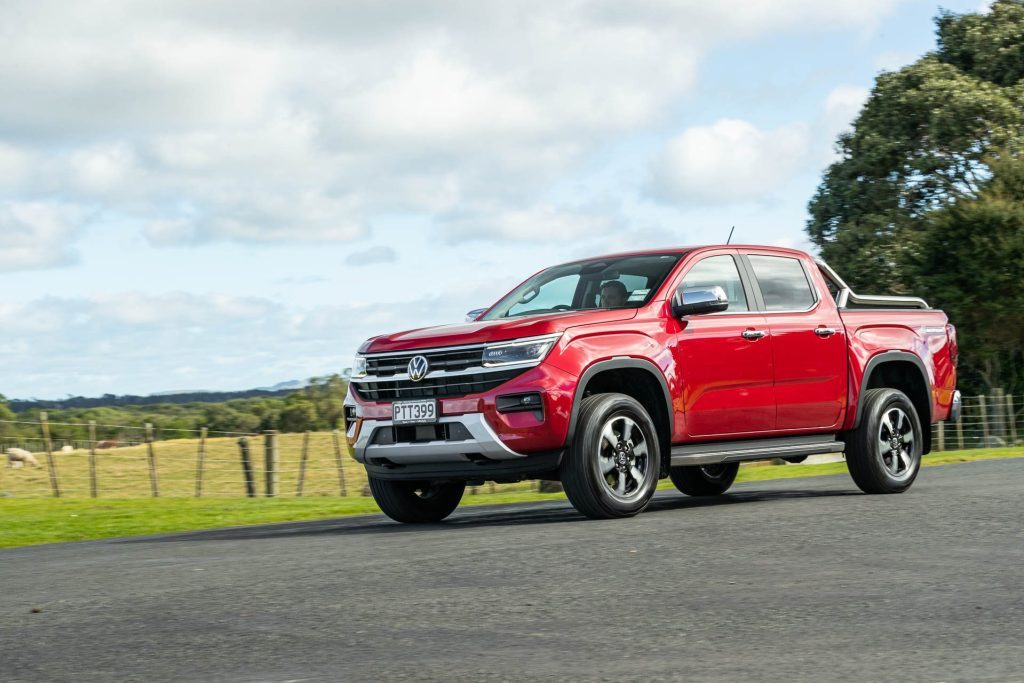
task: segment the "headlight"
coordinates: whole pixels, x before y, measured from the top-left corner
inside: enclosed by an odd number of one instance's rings
[[[361,355],[356,355],[353,361],[351,378],[358,378],[365,377],[367,373],[366,357]]]
[[[482,361],[485,368],[532,361],[538,362],[544,359],[553,347],[561,334],[543,337],[493,344],[485,347]]]

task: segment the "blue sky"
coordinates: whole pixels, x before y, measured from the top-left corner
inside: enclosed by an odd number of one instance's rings
[[[806,204],[830,159],[835,136],[851,122],[880,70],[899,68],[934,46],[932,2],[890,0],[665,2],[371,3],[265,2],[240,19],[229,2],[184,0],[160,4],[11,2],[0,7],[0,82],[6,85],[0,108],[0,361],[0,393],[13,397],[146,393],[178,389],[242,389],[342,370],[361,340],[380,332],[460,321],[467,310],[490,303],[536,269],[568,259],[616,250],[723,241],[734,223],[737,241],[805,247]],[[942,5],[956,12],[979,10],[976,0]]]

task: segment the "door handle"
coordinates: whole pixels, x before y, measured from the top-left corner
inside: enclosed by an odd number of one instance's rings
[[[766,336],[767,336],[768,332],[761,330],[748,329],[742,332],[742,337],[748,340],[757,340]]]
[[[836,334],[836,329],[827,327],[819,327],[814,330],[815,334],[822,338],[826,338]]]

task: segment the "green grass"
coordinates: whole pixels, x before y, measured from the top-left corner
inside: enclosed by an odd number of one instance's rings
[[[257,499],[176,498],[140,499],[0,498],[0,548],[38,544],[267,523],[309,520],[379,512],[371,498],[312,496],[299,498]],[[750,465],[742,467],[737,481],[757,481],[846,473],[846,464],[841,462],[815,465],[791,466]],[[925,456],[925,467],[1003,458],[1024,457],[1023,448],[949,452]],[[466,494],[462,504],[493,504],[560,499],[563,494],[540,494],[532,491],[499,489],[498,493]],[[671,482],[663,481],[660,488],[671,488]]]

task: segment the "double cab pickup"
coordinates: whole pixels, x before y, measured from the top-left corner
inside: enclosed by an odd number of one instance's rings
[[[955,330],[944,313],[918,298],[856,295],[832,269],[804,252],[774,247],[725,245],[625,253],[571,262],[538,272],[465,323],[382,335],[366,341],[358,351],[345,403],[346,435],[355,458],[366,467],[371,493],[385,514],[401,522],[437,522],[456,509],[467,485],[537,479],[560,481],[571,504],[590,518],[630,517],[644,510],[661,479],[668,478],[683,494],[719,496],[731,487],[741,462],[780,458],[796,462],[813,454],[843,452],[854,483],[866,493],[899,493],[911,486],[930,447],[931,422],[957,418],[961,401],[956,386],[957,347]]]

